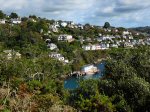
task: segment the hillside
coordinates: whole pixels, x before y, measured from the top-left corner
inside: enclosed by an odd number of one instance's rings
[[[86,24],[78,24],[71,21],[59,21],[42,18],[32,15],[20,18],[18,14],[14,13],[7,15],[0,11],[0,111],[5,112],[146,112],[150,111],[150,56],[149,58],[150,50],[150,38],[139,32],[139,33],[128,29],[111,27],[110,23],[106,22],[103,27]],[[64,88],[64,78],[71,78],[67,75],[75,71],[80,71],[81,67],[90,64],[101,62],[97,61],[105,59],[105,70],[104,74],[101,78],[84,80],[78,81],[79,85],[76,89],[70,90]]]

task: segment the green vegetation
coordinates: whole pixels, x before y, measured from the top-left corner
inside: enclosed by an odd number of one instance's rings
[[[18,18],[18,14],[17,14],[13,12],[10,14],[10,18],[14,18],[12,19],[17,18]]]
[[[146,112],[150,111],[150,56],[150,46],[144,46],[138,47],[131,49],[126,49],[122,48],[96,51],[84,51],[82,48],[82,44],[79,40],[81,35],[84,38],[91,37],[93,41],[90,43],[96,43],[94,40],[99,33],[106,34],[115,34],[115,32],[106,32],[101,28],[93,27],[88,24],[84,25],[85,29],[61,27],[58,32],[53,32],[49,29],[49,25],[54,24],[53,20],[42,19],[33,15],[29,17],[36,20],[36,22],[32,21],[27,18],[23,20],[21,24],[10,24],[9,22],[5,24],[0,24],[0,94],[0,111],[5,112],[53,112],[76,112],[80,111],[85,112]],[[105,68],[105,75],[101,79],[95,80],[90,79],[90,80],[81,81],[79,88],[72,90],[67,90],[63,88],[64,78],[68,74],[73,71],[79,70],[83,65],[96,62],[100,59],[107,58]],[[49,57],[48,54],[55,51],[48,49],[45,40],[49,39],[58,46],[59,52],[69,59],[70,63],[69,64],[65,64],[55,59]],[[61,34],[70,34],[74,36],[76,40],[70,43],[57,41],[57,37]],[[8,59],[5,50],[12,50],[21,53],[21,58],[16,58],[15,54],[11,59]],[[18,18],[17,13],[11,13],[10,18]],[[5,18],[4,14],[0,10],[0,18]],[[120,28],[117,34],[121,34],[123,28]],[[107,28],[111,26],[108,23],[104,26]],[[50,31],[50,33],[46,32]]]
[[[104,26],[102,27],[107,29],[108,28],[110,28],[110,23],[109,22],[105,22]]]
[[[4,19],[5,17],[5,13],[4,15],[3,11],[0,10],[0,19]]]

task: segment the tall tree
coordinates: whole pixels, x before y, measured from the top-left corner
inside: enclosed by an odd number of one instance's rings
[[[109,28],[110,27],[110,23],[109,22],[105,22],[104,26],[102,27],[105,28]]]
[[[17,18],[18,18],[18,14],[13,12],[10,14],[10,18],[14,18],[12,19]]]

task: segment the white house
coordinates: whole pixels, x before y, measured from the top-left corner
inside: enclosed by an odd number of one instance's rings
[[[63,57],[60,53],[54,52],[52,52],[49,56],[49,57],[54,58],[64,63],[69,63],[69,60],[65,59],[64,56]]]
[[[126,35],[132,34],[128,31],[122,31],[124,32],[121,34]]]
[[[62,34],[64,35],[59,35],[58,40],[59,41],[65,41],[72,42],[74,40],[72,36],[73,35]]]
[[[95,44],[96,50],[101,50],[101,47],[98,43],[96,46]]]
[[[69,24],[67,22],[63,22],[62,21],[61,26],[65,27]]]
[[[87,46],[82,46],[82,48],[86,51],[91,50],[91,45],[85,45]]]
[[[57,58],[61,56],[61,54],[56,52],[52,52],[49,56],[49,57],[56,58]]]
[[[106,48],[109,48],[111,46],[108,44],[106,44]]]
[[[0,24],[5,24],[6,22],[6,20],[4,19],[0,19]]]
[[[83,66],[81,70],[84,72],[88,72],[89,71],[92,69],[93,69],[94,65],[85,65],[87,66]]]
[[[130,36],[127,38],[132,39],[133,39],[133,36]]]
[[[56,21],[51,25],[49,25],[49,29],[53,31],[54,32],[58,32],[58,27],[59,29],[60,25],[58,21]]]
[[[149,45],[150,45],[150,38],[147,38],[145,41],[146,44]]]
[[[86,65],[81,68],[81,72],[88,74],[93,74],[98,71],[97,67],[93,66],[95,65],[90,64],[88,65]]]
[[[64,63],[69,63],[69,61],[70,60],[66,59],[65,58]]]
[[[98,37],[102,40],[111,40],[116,37],[112,35],[106,35],[104,36]]]
[[[14,18],[16,19],[11,19],[11,23],[16,24],[20,24],[22,22],[20,18]]]
[[[132,43],[126,42],[125,42],[124,46],[127,47],[134,47]]]
[[[112,44],[111,47],[116,48],[118,48],[118,45],[116,44]]]
[[[96,45],[91,45],[91,50],[96,50]]]
[[[101,50],[101,46],[98,44],[94,44],[96,45],[91,45],[91,50]]]
[[[58,29],[56,25],[50,25],[49,28],[51,30],[54,32],[58,32]]]
[[[81,47],[86,51],[93,50],[101,50],[108,49],[105,44],[96,44],[94,45],[86,45]]]
[[[46,46],[51,50],[57,49],[57,45],[53,43],[50,43]]]
[[[64,61],[65,60],[63,56],[59,53],[55,52],[54,52],[50,54],[49,57],[57,59],[60,61]]]

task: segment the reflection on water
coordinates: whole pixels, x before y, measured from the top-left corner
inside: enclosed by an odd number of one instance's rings
[[[102,63],[95,65],[99,68],[100,72],[94,75],[88,75],[80,77],[81,78],[71,77],[69,78],[64,81],[64,88],[67,89],[74,89],[78,87],[78,82],[81,80],[92,79],[96,79],[100,78],[103,74],[104,68],[104,62],[102,62]]]

